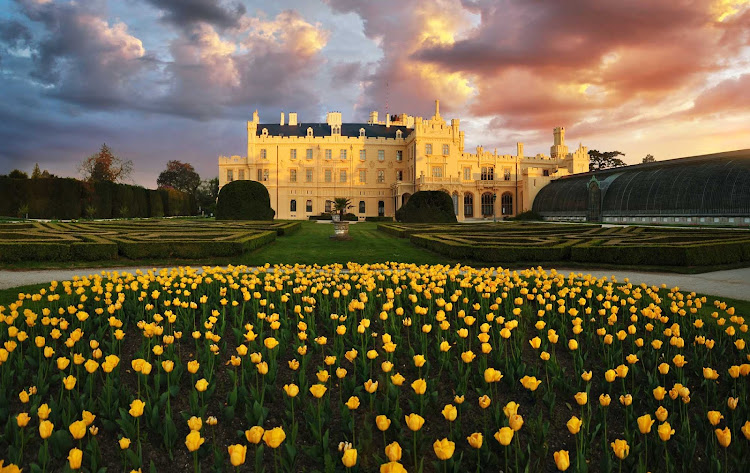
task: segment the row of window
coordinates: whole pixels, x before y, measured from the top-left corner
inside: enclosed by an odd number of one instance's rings
[[[383,217],[385,209],[385,205],[384,201],[378,201],[378,215]],[[366,213],[366,205],[365,201],[359,201],[358,210],[359,213],[362,214]],[[290,201],[290,212],[297,212],[297,202],[295,198]],[[312,200],[306,200],[306,209],[305,211],[309,213],[313,212],[313,204]],[[332,202],[328,199],[325,204],[325,212],[330,213],[332,210]]]
[[[294,183],[298,182],[298,173],[297,169],[290,169],[289,183]],[[376,183],[385,183],[385,170],[377,170],[377,176]],[[261,170],[259,169],[258,176],[258,180],[268,181],[268,169]],[[305,182],[313,182],[313,169],[305,169]],[[325,182],[332,182],[333,173],[331,169],[325,169],[324,174]],[[359,183],[366,183],[367,179],[367,170],[359,170]],[[340,170],[339,175],[339,181],[343,183],[347,182],[347,170]],[[396,170],[396,179],[400,181],[403,180],[403,170]]]
[[[429,155],[433,154],[433,148],[431,143],[426,143],[425,146],[425,155]],[[445,155],[449,155],[450,153],[450,145],[446,144],[442,144],[442,154]]]
[[[490,216],[494,215],[494,203],[496,198],[495,194],[487,192],[481,195],[481,216]],[[513,215],[513,196],[509,193],[504,193],[501,197],[501,215]],[[474,217],[474,196],[470,193],[466,193],[463,200],[464,206],[464,217]],[[458,195],[454,194],[453,198],[454,202],[454,209],[457,213],[458,207]]]
[[[307,148],[305,151],[305,158],[308,160],[312,160],[314,156],[313,148]],[[331,160],[333,155],[333,149],[324,149],[324,156],[326,160]],[[339,149],[339,157],[341,160],[345,160],[349,157],[346,149]],[[377,150],[377,160],[383,162],[385,159],[385,150]],[[297,160],[297,149],[289,149],[289,158],[292,160]],[[367,153],[365,149],[359,150],[359,159],[362,161],[366,161],[367,157]],[[396,150],[396,161],[403,161],[403,150]],[[267,150],[264,148],[260,150],[260,159],[266,159],[268,158]]]

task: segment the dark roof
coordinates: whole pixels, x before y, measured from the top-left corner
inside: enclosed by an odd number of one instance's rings
[[[602,216],[637,215],[750,215],[750,149],[746,149],[628,166],[600,171],[577,174],[557,179],[541,189],[534,200],[533,209],[544,216],[585,215],[588,202],[588,184],[594,176],[599,182],[602,193]]]
[[[331,136],[331,126],[325,123],[302,123],[293,126],[289,125],[281,125],[277,123],[275,124],[259,124],[256,132],[256,136],[260,136],[264,128],[268,129],[268,134],[272,136],[294,136],[305,137],[307,134],[307,128],[312,127],[314,137],[327,136]],[[359,129],[364,128],[366,137],[373,137],[396,138],[396,131],[400,130],[404,139],[410,134],[412,130],[404,126],[398,126],[392,125],[388,127],[384,125],[375,125],[364,123],[343,123],[341,126],[341,136],[350,137],[359,137]]]

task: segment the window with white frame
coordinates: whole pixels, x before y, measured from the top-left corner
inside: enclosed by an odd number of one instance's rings
[[[325,159],[330,160],[332,157],[332,150],[330,149],[326,149],[325,152]]]
[[[359,171],[359,182],[363,184],[366,183],[366,170],[362,170],[364,169],[360,170]]]
[[[403,171],[401,170],[396,170],[396,180],[398,181],[402,181],[403,179]]]
[[[243,169],[240,169],[238,172],[238,179],[240,180],[244,180],[245,178],[245,174]]]
[[[385,170],[378,170],[377,178],[377,182],[380,183],[386,182],[385,181]]]
[[[401,162],[403,158],[403,151],[401,150],[397,150],[396,153],[396,161]]]
[[[442,149],[442,153],[443,155],[447,155],[450,154],[450,146],[447,144],[443,144]]]
[[[442,167],[440,166],[433,166],[432,169],[432,177],[441,178],[443,174],[442,171]]]
[[[340,171],[340,182],[342,183],[346,183],[347,181],[347,171],[343,169],[341,170]]]
[[[383,150],[378,150],[378,161],[384,161],[385,157],[385,151]]]
[[[432,145],[431,143],[427,143],[426,145],[425,143],[425,154],[432,154]]]
[[[297,181],[297,170],[295,169],[290,169],[290,177],[289,181],[292,183],[298,182]]]
[[[463,170],[463,179],[469,181],[467,180],[471,180],[471,168],[469,167],[464,167]]]
[[[307,148],[306,151],[306,159],[308,160],[312,160],[313,158],[313,149],[311,148]]]
[[[359,151],[359,156],[361,161],[365,161],[366,159],[366,151],[367,150],[363,149]]]
[[[263,181],[269,181],[269,169],[264,169],[263,172]]]
[[[313,211],[313,207],[312,200],[307,200],[306,203],[306,212],[310,213],[311,212]]]
[[[306,182],[313,182],[313,169],[306,169]]]
[[[365,130],[364,128],[360,128],[359,133],[359,137],[365,137]]]
[[[324,176],[325,174],[325,182],[329,183],[332,182],[332,170],[330,169],[325,169]]]
[[[295,149],[290,149],[290,159],[295,160],[297,157],[297,150]]]
[[[231,182],[234,180],[233,171],[232,169],[228,169],[227,172],[227,182]]]
[[[342,160],[346,160],[347,158],[347,150],[345,149],[341,149],[340,152],[340,159]]]
[[[260,152],[260,158],[262,159],[266,159],[267,157],[267,150],[265,149],[261,149]]]

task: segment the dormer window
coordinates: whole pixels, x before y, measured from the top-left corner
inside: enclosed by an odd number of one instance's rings
[[[313,137],[313,129],[310,127],[308,127],[307,130],[307,137]]]
[[[267,128],[263,128],[262,131],[262,136],[267,137],[268,135],[268,130]]]
[[[403,133],[402,132],[401,130],[397,130],[396,133],[396,137],[397,139],[402,138]]]
[[[334,125],[331,127],[331,131],[332,135],[339,135],[341,134],[341,130],[340,125]]]
[[[365,130],[364,128],[360,128],[359,133],[359,137],[363,138],[364,136],[365,138]]]

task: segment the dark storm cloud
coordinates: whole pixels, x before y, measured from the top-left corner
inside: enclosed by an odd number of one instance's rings
[[[21,48],[29,45],[32,38],[31,32],[27,26],[15,20],[9,20],[5,21],[0,21],[0,42],[11,48]]]
[[[219,0],[144,0],[148,3],[161,10],[164,14],[163,19],[168,22],[180,27],[187,27],[199,22],[205,22],[223,28],[237,26],[241,18],[246,12],[245,6],[238,2],[223,2]]]

